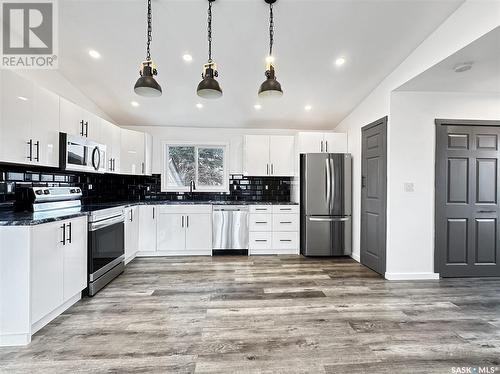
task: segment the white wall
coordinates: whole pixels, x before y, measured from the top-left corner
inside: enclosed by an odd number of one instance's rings
[[[89,98],[83,94],[80,90],[69,81],[57,70],[37,70],[19,70],[15,72],[32,81],[36,84],[65,98],[83,108],[109,121],[113,122],[109,116]]]
[[[455,12],[431,35],[418,47],[355,108],[334,130],[341,132],[347,132],[349,137],[349,151],[353,156],[353,257],[359,260],[360,246],[360,225],[361,147],[361,127],[389,114],[391,92],[403,84],[500,25],[500,2],[485,0],[468,0]],[[391,116],[389,116],[388,128],[392,126]],[[390,136],[388,142],[388,148],[392,147]],[[389,197],[391,193],[389,184],[388,189]],[[391,230],[389,221],[387,231]],[[390,168],[391,159],[389,157],[388,162]],[[389,218],[392,213],[388,210]],[[392,174],[388,174],[389,180]]]
[[[449,119],[500,120],[500,94],[416,92],[393,92],[391,99],[391,126],[389,130],[391,145],[388,156],[391,161],[389,167],[390,178],[388,182],[391,193],[388,200],[388,209],[391,213],[388,219],[389,230],[387,240],[387,279],[430,277],[434,270],[434,230],[435,172],[435,118]],[[404,183],[414,183],[415,192],[404,192]]]

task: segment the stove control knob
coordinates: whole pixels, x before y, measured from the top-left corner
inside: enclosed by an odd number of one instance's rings
[[[70,193],[73,193],[71,194],[76,193],[76,190],[74,189],[70,189]]]
[[[41,190],[36,190],[35,193],[37,195],[42,195],[43,193],[43,191]]]
[[[81,189],[79,188],[77,188],[76,191],[76,193],[81,193]]]
[[[43,191],[44,195],[49,195],[50,193],[50,191],[49,190],[45,190]]]

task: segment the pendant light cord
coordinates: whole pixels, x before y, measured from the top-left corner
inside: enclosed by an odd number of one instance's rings
[[[212,61],[212,1],[209,0],[208,15],[208,62],[211,63]]]
[[[274,4],[270,3],[270,25],[269,29],[270,43],[269,56],[272,56],[273,52],[274,36],[274,20],[273,9],[273,5]]]
[[[147,52],[146,61],[151,61],[150,46],[152,39],[152,13],[151,0],[148,0],[148,4],[147,21],[148,25],[147,32]]]

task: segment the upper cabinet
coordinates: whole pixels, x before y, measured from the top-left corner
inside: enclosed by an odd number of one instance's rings
[[[35,85],[30,81],[10,71],[1,71],[0,76],[1,83],[0,100],[0,161],[21,164],[30,164],[53,167],[58,167],[59,163],[59,96]]]
[[[297,134],[297,143],[298,153],[347,153],[347,133],[321,132],[301,132]]]
[[[252,135],[246,135],[244,139],[244,151],[243,174],[249,176],[293,176],[295,171],[294,164],[294,158],[295,140],[293,136],[274,136]]]
[[[120,168],[120,174],[126,174],[141,175],[146,173],[145,156],[145,134],[141,132],[125,129],[121,129],[121,145]]]
[[[120,173],[121,144],[121,129],[117,126],[105,120],[101,120],[101,126],[100,137],[98,140],[99,143],[107,145],[106,146],[107,166],[106,167],[107,172],[112,173]]]
[[[69,134],[86,137],[94,140],[98,140],[100,136],[101,120],[99,117],[94,114],[63,98],[60,98],[60,127],[61,131]]]

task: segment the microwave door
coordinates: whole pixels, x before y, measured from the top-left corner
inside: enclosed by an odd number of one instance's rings
[[[69,141],[67,144],[67,162],[68,166],[80,168],[85,168],[87,164],[87,148],[85,145],[79,144]]]

